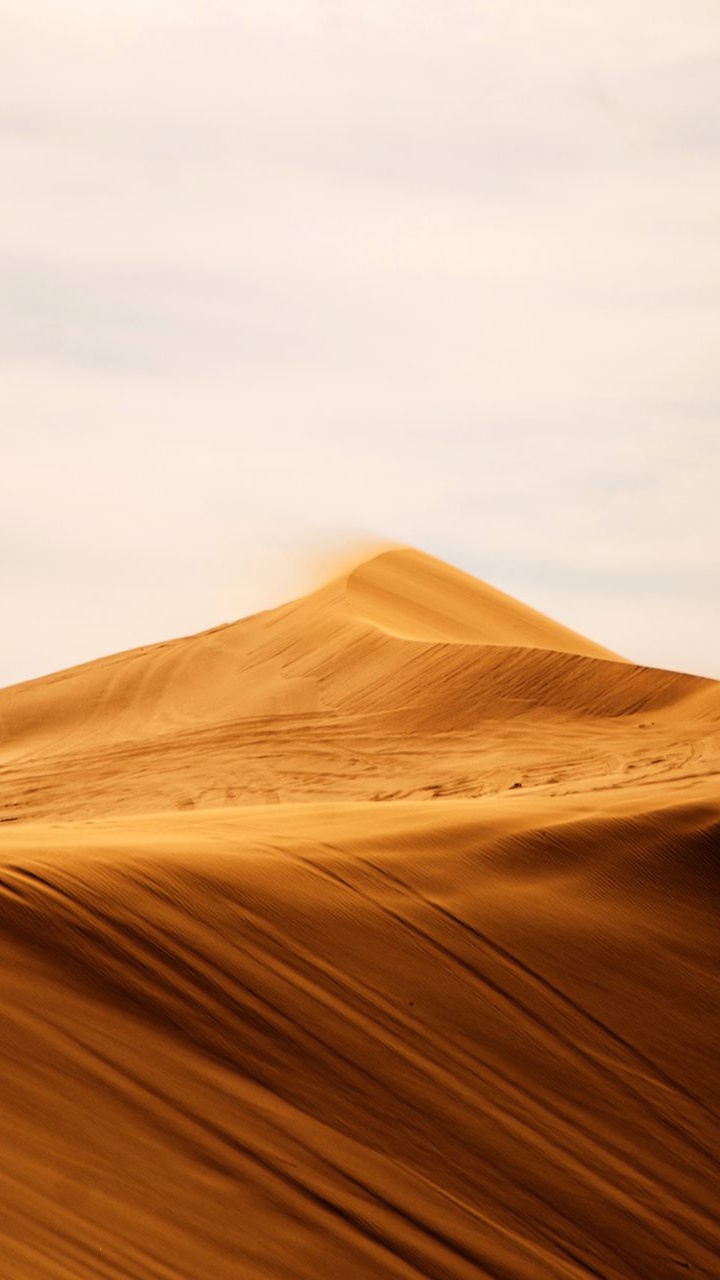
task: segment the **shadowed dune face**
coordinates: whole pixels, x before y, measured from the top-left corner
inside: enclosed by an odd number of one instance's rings
[[[0,1049],[3,1059],[0,1253],[8,1280],[308,1278],[331,1276],[527,1280],[717,1276],[720,1254],[717,1214],[720,1088],[718,893],[720,889],[720,702],[716,683],[633,666],[453,569],[412,551],[390,551],[299,602],[215,631],[107,659],[0,693]]]
[[[56,1275],[60,1240],[73,1243],[68,1275],[228,1275],[315,1276],[341,1265],[352,1276],[669,1276],[673,1258],[711,1277],[720,1244],[715,1208],[718,1138],[716,865],[718,808],[708,805],[595,818],[497,810],[478,822],[473,804],[451,806],[343,807],[338,811],[277,809],[234,820],[225,812],[46,831],[18,827],[6,844],[0,899],[4,947],[5,1139],[13,1153],[13,1179],[4,1193],[14,1275]],[[29,1210],[38,1229],[23,1230]],[[697,845],[686,862],[683,840]]]

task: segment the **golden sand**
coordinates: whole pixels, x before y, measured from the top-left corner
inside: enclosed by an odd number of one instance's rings
[[[0,692],[0,1136],[0,1274],[10,1280],[321,1280],[332,1277],[457,1280],[715,1277],[719,1274],[720,948],[720,684],[637,666],[431,557],[399,548],[374,557],[301,601],[200,635],[125,653]]]

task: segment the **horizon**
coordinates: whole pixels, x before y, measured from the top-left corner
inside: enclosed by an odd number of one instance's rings
[[[351,579],[354,572],[393,552],[408,552],[413,556],[419,556],[440,568],[454,571],[459,568],[423,550],[406,544],[374,541],[365,547],[362,554],[350,555],[346,552],[322,557],[323,569],[322,576],[318,578],[319,560],[314,561],[315,574],[309,564],[304,565],[309,583],[306,590],[300,591],[289,599],[281,600],[262,609],[252,611],[237,618],[215,623],[196,632],[170,636],[132,646],[123,650],[112,650],[62,668],[55,669],[6,686],[0,686],[0,691],[13,688],[15,684],[29,684],[69,672],[76,668],[139,650],[143,651],[179,641],[188,640],[249,621],[254,617],[281,609],[288,604],[296,604],[321,592],[323,588],[346,578]],[[487,588],[507,598],[508,603],[527,607],[545,622],[574,634],[580,642],[590,642],[590,648],[600,647],[595,637],[585,635],[567,627],[563,619],[545,614],[522,600],[505,592],[500,587],[459,570],[481,588]],[[609,651],[592,655],[603,660],[636,666],[648,665],[636,663],[632,657]],[[684,674],[712,680],[702,674],[677,670],[676,674]],[[478,624],[482,626],[482,618],[478,616]]]
[[[715,333],[720,325],[718,76],[720,72],[720,12],[702,0],[657,0],[650,23],[615,0],[597,11],[552,0],[504,6],[387,6],[353,0],[341,9],[313,0],[221,0],[207,7],[153,0],[118,11],[106,2],[22,5],[0,0],[0,33],[8,53],[2,116],[8,196],[0,241],[0,321],[4,351],[0,584],[8,619],[0,647],[0,686],[246,616],[308,590],[323,560],[374,539],[420,547],[639,663],[720,678],[715,636],[720,629],[720,432]]]

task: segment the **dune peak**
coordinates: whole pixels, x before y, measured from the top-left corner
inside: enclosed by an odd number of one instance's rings
[[[396,637],[428,642],[490,645],[543,649],[617,660],[618,655],[568,628],[493,586],[426,553],[410,547],[400,547],[384,551],[356,566],[346,577],[346,598],[352,612],[363,620]]]

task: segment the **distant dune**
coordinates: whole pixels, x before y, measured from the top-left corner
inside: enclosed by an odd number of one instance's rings
[[[302,600],[200,635],[132,651],[0,691],[0,1043],[1,1057],[0,1274],[10,1280],[324,1280],[333,1277],[451,1280],[641,1280],[720,1275],[718,1196],[720,1152],[720,684],[634,665],[467,575],[413,550],[384,551]]]
[[[411,549],[387,551],[356,567],[345,579],[345,598],[350,613],[375,627],[405,639],[519,647],[583,654],[587,656],[617,659],[615,655],[492,587],[432,557]]]

